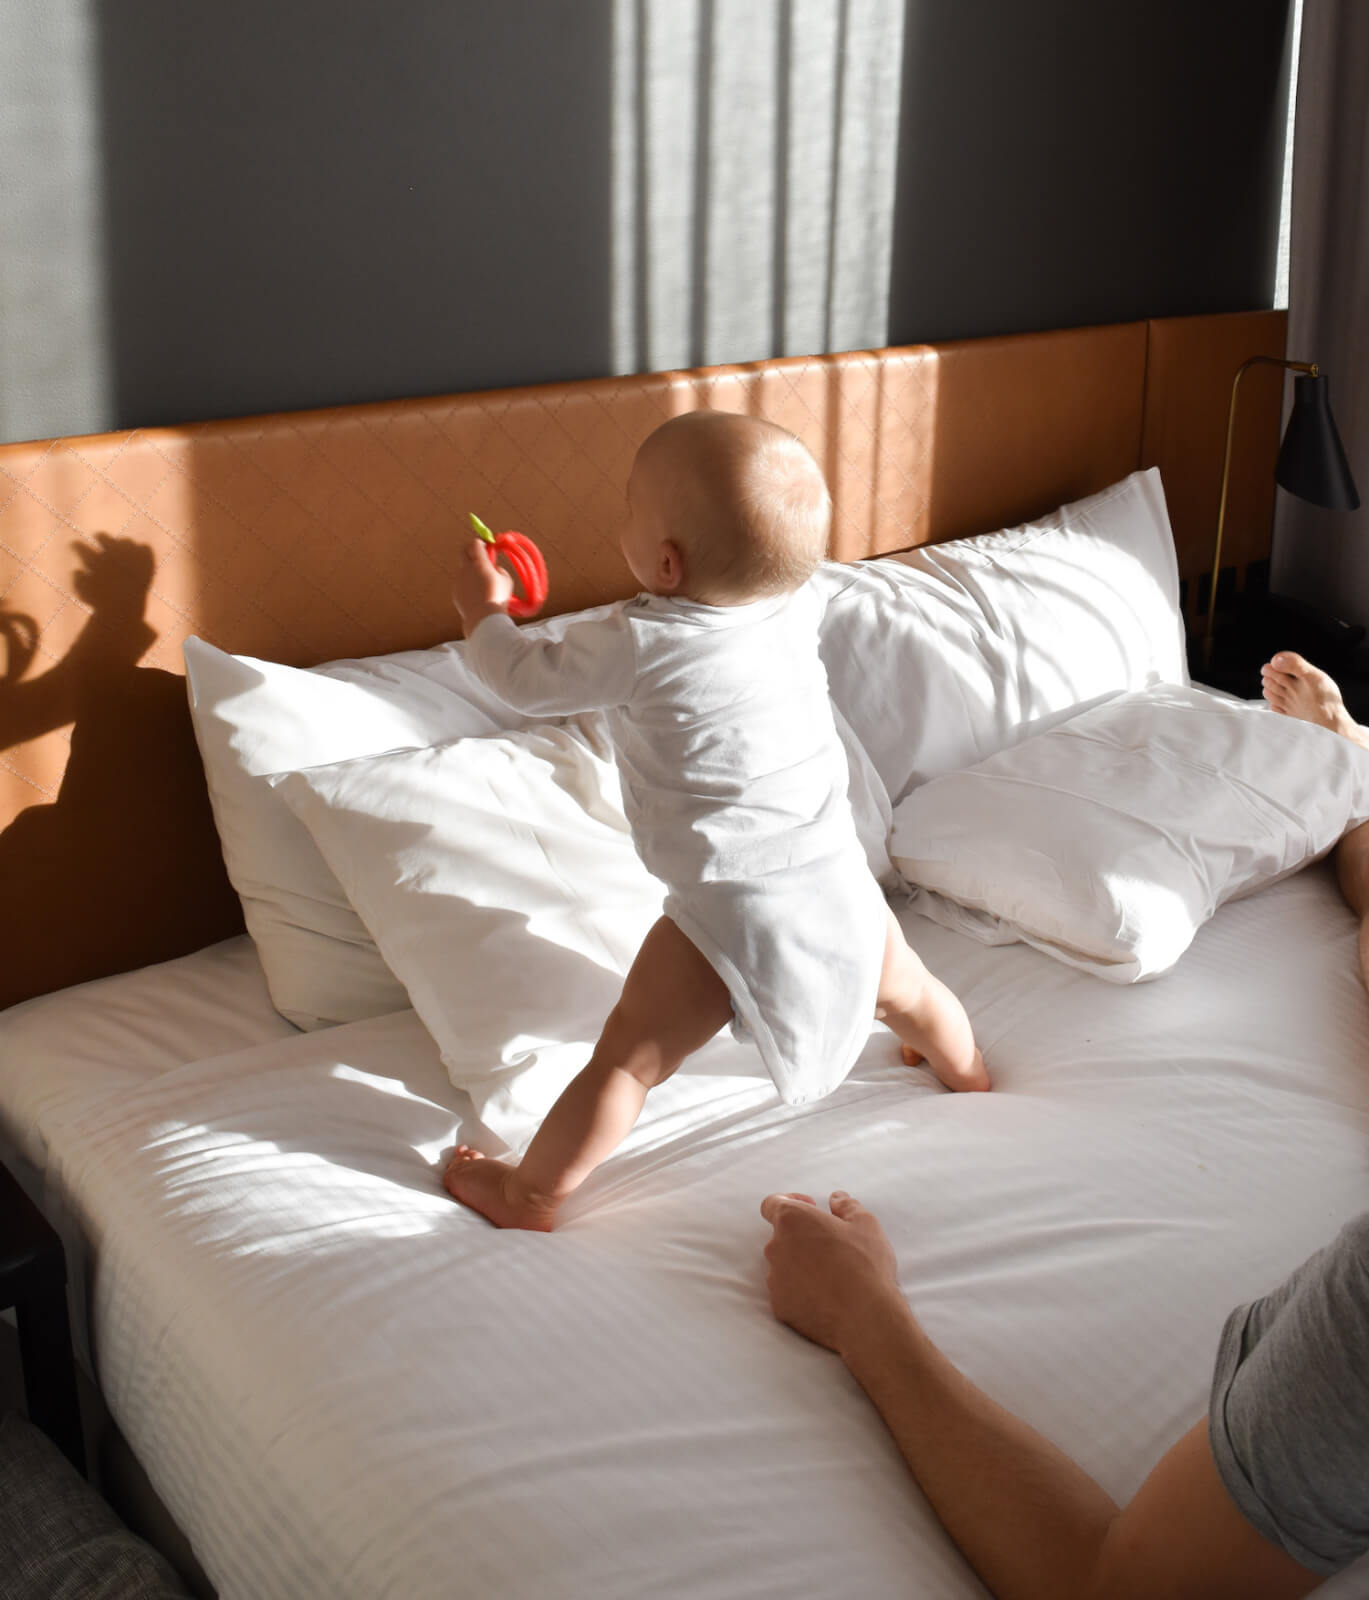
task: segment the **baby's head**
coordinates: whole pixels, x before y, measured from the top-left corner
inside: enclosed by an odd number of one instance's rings
[[[717,605],[736,605],[790,591],[806,582],[826,553],[832,505],[822,473],[804,445],[789,431],[757,418],[724,412],[698,411],[675,417],[653,432],[639,449],[628,484],[630,524],[623,540],[624,553],[639,583],[654,593],[679,595]]]

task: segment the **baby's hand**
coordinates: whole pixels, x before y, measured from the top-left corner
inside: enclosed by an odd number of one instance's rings
[[[461,617],[467,637],[488,615],[504,614],[514,591],[513,580],[508,573],[489,559],[485,542],[474,536],[469,542],[453,580],[452,599]]]

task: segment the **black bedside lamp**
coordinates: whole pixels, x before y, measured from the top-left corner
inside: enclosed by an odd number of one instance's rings
[[[1244,362],[1234,377],[1230,403],[1216,541],[1202,651],[1204,665],[1210,664],[1213,645],[1216,599],[1224,525],[1227,503],[1238,388],[1243,375],[1254,365],[1273,365],[1302,374],[1295,381],[1294,401],[1275,468],[1275,480],[1281,487],[1300,498],[1329,509],[1355,510],[1360,500],[1329,405],[1326,378],[1317,365],[1257,355]]]

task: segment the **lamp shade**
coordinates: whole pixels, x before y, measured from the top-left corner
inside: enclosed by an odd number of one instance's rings
[[[1360,500],[1330,408],[1325,374],[1300,376],[1295,379],[1294,401],[1275,469],[1276,482],[1287,491],[1303,499],[1329,509],[1356,510]]]

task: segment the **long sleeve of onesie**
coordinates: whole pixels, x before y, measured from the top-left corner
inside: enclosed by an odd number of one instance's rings
[[[489,616],[474,629],[467,643],[467,660],[480,678],[504,703],[526,715],[556,717],[620,706],[630,697],[635,679],[635,653],[632,632],[621,607],[606,615],[571,623],[558,638],[542,638],[533,630],[521,630],[506,616]]]

